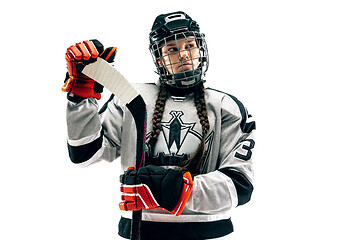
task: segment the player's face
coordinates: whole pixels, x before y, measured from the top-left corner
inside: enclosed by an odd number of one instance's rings
[[[195,37],[190,36],[185,38],[174,40],[168,42],[161,48],[161,52],[162,56],[158,61],[159,65],[164,66],[170,74],[174,74],[183,72],[197,69],[199,63],[200,53],[196,43]]]

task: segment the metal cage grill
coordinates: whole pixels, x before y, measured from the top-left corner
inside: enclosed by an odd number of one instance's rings
[[[205,40],[204,35],[198,32],[192,31],[187,31],[185,32],[179,32],[166,37],[150,45],[150,51],[152,55],[154,63],[157,69],[157,73],[162,81],[174,87],[181,88],[188,88],[196,85],[203,79],[208,68],[209,59],[208,56],[208,51]],[[183,59],[182,55],[187,55],[189,58]]]

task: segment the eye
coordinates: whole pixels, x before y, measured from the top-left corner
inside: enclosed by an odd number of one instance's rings
[[[169,49],[168,47],[168,52],[174,52],[178,51],[177,47],[170,47]]]
[[[196,48],[197,47],[196,43],[197,42],[192,41],[188,42],[187,46],[186,47],[186,48],[191,49]]]

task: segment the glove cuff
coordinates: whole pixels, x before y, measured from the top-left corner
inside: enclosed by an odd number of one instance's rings
[[[190,172],[186,172],[183,176],[184,183],[183,184],[183,188],[178,202],[173,210],[171,211],[170,212],[175,215],[178,216],[181,214],[191,194],[193,185],[193,181]]]
[[[74,95],[72,92],[68,92],[67,97],[68,100],[74,103],[79,103],[83,100],[87,98],[76,96],[78,95]]]

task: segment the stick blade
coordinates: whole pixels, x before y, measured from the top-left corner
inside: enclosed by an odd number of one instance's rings
[[[89,77],[102,85],[119,98],[122,103],[126,104],[130,103],[133,99],[139,95],[139,94],[132,85],[128,82],[124,76],[106,61],[101,58],[98,58],[97,61],[86,66],[85,67],[82,72]]]

